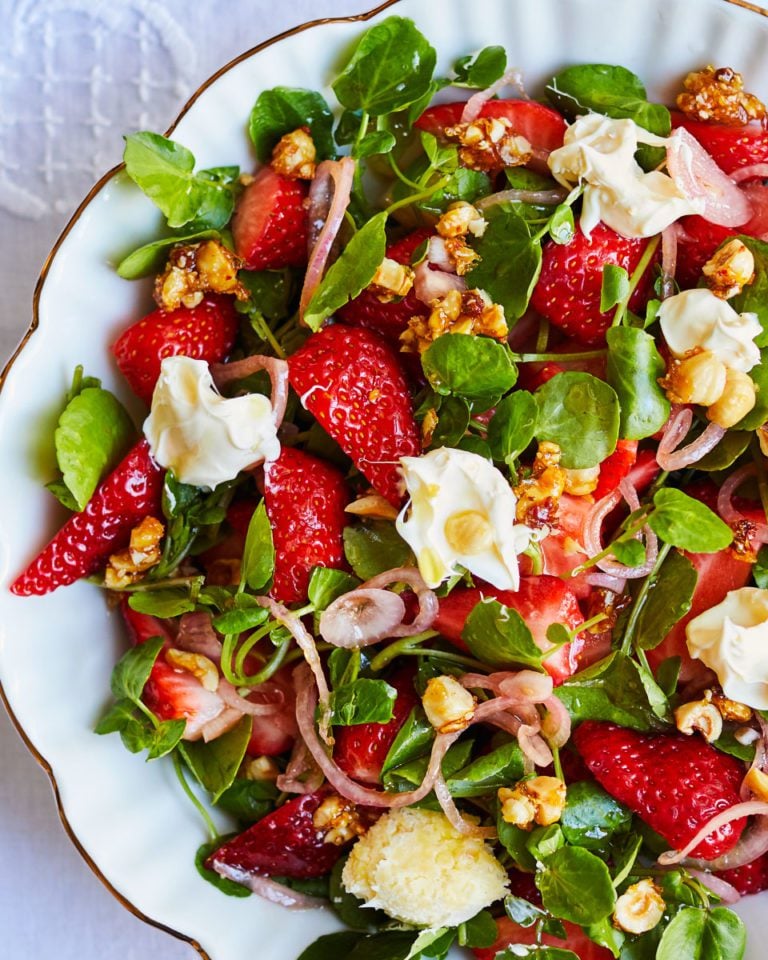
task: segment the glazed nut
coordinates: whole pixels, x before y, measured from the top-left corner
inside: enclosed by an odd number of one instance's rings
[[[283,136],[273,150],[271,164],[272,168],[279,174],[294,179],[313,179],[315,172],[316,150],[309,128],[301,127]]]
[[[165,660],[170,666],[184,670],[194,675],[205,689],[212,692],[217,690],[219,683],[219,675],[217,667],[209,658],[203,655],[170,647],[165,654]]]
[[[259,756],[248,760],[244,767],[243,773],[247,779],[255,781],[274,781],[280,773],[280,770],[273,758],[266,756]]]
[[[476,237],[481,237],[485,231],[487,223],[475,206],[465,201],[457,201],[449,206],[446,212],[442,214],[436,225],[437,234],[444,238],[452,238],[465,236],[469,233]]]
[[[711,351],[703,350],[679,361],[672,361],[664,384],[670,399],[675,403],[693,403],[709,406],[719,400],[725,391],[728,371],[725,365]]]
[[[745,704],[730,699],[721,694],[715,693],[712,697],[712,701],[716,706],[724,720],[746,724],[752,719],[753,713],[752,708]]]
[[[386,519],[395,520],[399,513],[398,508],[394,507],[391,503],[379,494],[371,494],[359,498],[345,506],[345,512],[358,516],[371,517],[381,519]]]
[[[474,715],[476,703],[475,698],[453,676],[443,675],[429,679],[422,700],[423,707],[430,724],[440,733],[450,733],[462,730],[468,726]]]
[[[488,519],[484,514],[474,510],[468,510],[455,513],[449,516],[445,522],[444,533],[448,545],[459,554],[470,556],[478,554],[491,548],[494,540],[492,527]]]
[[[620,929],[628,933],[637,935],[652,930],[661,920],[666,909],[666,905],[658,887],[649,877],[631,885],[626,890],[618,899],[615,906],[613,916],[614,924]]]
[[[727,372],[725,388],[719,399],[708,407],[707,418],[724,429],[730,429],[754,408],[756,400],[756,392],[754,383],[746,373],[728,368]]]
[[[707,742],[711,743],[721,736],[723,729],[723,719],[716,705],[709,700],[705,699],[686,703],[677,708],[674,712],[677,729],[682,733],[689,736],[697,732],[701,734]]]
[[[129,550],[132,560],[137,567],[143,565],[153,565],[160,560],[160,542],[165,532],[164,525],[156,518],[149,516],[143,519],[130,533]]]
[[[583,496],[591,493],[597,488],[600,472],[600,465],[589,468],[579,469],[563,469],[564,479],[564,492],[576,496]]]
[[[566,803],[566,787],[563,781],[556,777],[546,776],[539,776],[518,782],[513,789],[503,788],[498,789],[498,798],[501,805],[501,814],[505,822],[511,823],[524,829],[530,829],[534,823],[543,826],[548,826],[559,821]]]
[[[753,254],[743,242],[737,238],[733,238],[720,248],[701,269],[711,291],[717,296],[723,299],[728,299],[739,294],[745,286],[753,282],[755,275],[755,264]]]
[[[333,793],[324,799],[313,814],[313,825],[318,832],[324,834],[323,842],[339,846],[365,833],[365,828],[356,809],[355,805]]]
[[[409,292],[413,285],[415,274],[409,265],[399,263],[391,258],[385,257],[379,265],[370,284],[369,288],[381,302],[388,302],[394,299],[403,297]]]
[[[752,767],[745,777],[743,783],[757,800],[764,802],[768,802],[768,775],[757,767]]]
[[[536,817],[536,806],[532,799],[517,789],[499,788],[498,793],[502,818],[505,822],[524,829],[531,829]]]
[[[743,90],[742,75],[729,67],[716,68],[710,65],[703,69],[689,73],[684,81],[685,92],[677,96],[677,106],[691,119],[730,125],[743,125],[752,120],[763,120],[766,115],[766,108],[757,97]]]

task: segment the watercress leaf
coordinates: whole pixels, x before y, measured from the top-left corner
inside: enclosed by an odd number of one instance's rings
[[[243,898],[250,896],[251,892],[246,886],[223,877],[214,871],[206,867],[205,864],[211,854],[215,852],[225,838],[221,838],[204,844],[199,847],[195,856],[195,865],[199,874],[206,880],[226,895]]]
[[[254,591],[262,589],[272,577],[275,561],[275,553],[271,527],[263,499],[253,514],[249,523],[242,559],[241,581]]]
[[[71,492],[62,479],[51,481],[45,484],[46,489],[50,491],[66,509],[76,512],[79,510],[79,506]]]
[[[570,642],[573,638],[571,633],[562,623],[551,623],[546,630],[546,637],[549,643],[553,644],[553,648],[547,651],[547,655],[550,655],[555,649],[563,646]]]
[[[194,601],[190,599],[188,591],[182,588],[166,588],[154,590],[142,590],[131,593],[128,599],[128,604],[133,611],[164,619],[169,619],[195,610],[196,605]]]
[[[544,861],[565,845],[565,839],[562,831],[558,823],[549,826],[534,828],[528,836],[527,846],[529,851],[537,862]]]
[[[221,233],[217,230],[203,230],[196,232],[165,238],[148,243],[134,250],[122,259],[117,267],[117,273],[121,278],[129,280],[137,279],[158,272],[164,263],[167,250],[174,245],[181,243],[192,243],[205,239],[212,238],[221,239]]]
[[[259,607],[249,607],[251,608],[229,610],[213,619],[212,624],[221,634],[238,634],[256,628],[265,622],[269,616],[266,609]]]
[[[736,739],[734,727],[727,727],[718,739],[712,743],[720,751],[726,753],[750,764],[753,761],[755,753],[755,744],[743,744]]]
[[[132,723],[125,724],[119,731],[123,745],[130,752],[136,754],[142,752],[152,744],[154,735],[154,727],[146,716],[141,716],[137,715],[134,719]]]
[[[139,701],[154,664],[165,642],[163,637],[159,636],[151,638],[129,650],[117,663],[112,673],[111,680],[111,689],[115,698],[119,700],[125,698],[135,703]]]
[[[431,745],[435,735],[433,727],[426,718],[422,709],[416,706],[411,712],[395,738],[384,761],[382,768],[382,777],[390,771],[405,764],[418,757],[423,756],[430,751]]]
[[[244,757],[251,736],[252,718],[245,715],[233,728],[215,739],[207,743],[202,740],[181,744],[179,748],[188,766],[202,787],[212,795],[212,802],[217,803],[221,796],[232,784]]]
[[[524,768],[522,751],[515,740],[496,748],[472,761],[449,778],[448,785],[451,795],[455,797],[469,797],[480,796],[498,788],[517,781],[523,776]]]
[[[268,162],[276,145],[282,136],[301,127],[309,127],[319,160],[335,156],[332,132],[333,116],[323,96],[315,91],[279,86],[262,92],[257,99],[251,112],[249,122],[249,133],[259,159],[263,163]]]
[[[538,945],[522,946],[517,950],[516,945],[512,945],[506,949],[496,954],[495,960],[519,960],[522,956],[531,960],[579,960],[578,956],[570,950],[556,947]]]
[[[421,143],[430,165],[437,170],[446,167],[452,170],[458,166],[458,149],[455,144],[444,143],[433,134],[426,131],[420,131]],[[422,169],[416,168],[421,174],[427,169],[425,165]]]
[[[376,116],[401,110],[423,96],[430,88],[436,61],[435,50],[418,30],[412,20],[392,15],[371,28],[361,37],[350,60],[332,85],[340,104],[349,109],[360,109]]]
[[[471,612],[462,631],[462,638],[476,658],[494,667],[499,667],[518,664],[542,671],[542,652],[534,641],[530,629],[517,611],[494,600],[485,599],[476,605]]]
[[[65,483],[80,510],[84,509],[101,480],[126,450],[136,432],[127,411],[112,393],[101,388],[91,387],[81,391],[69,402],[60,416],[54,436],[57,462]]]
[[[443,186],[433,192],[428,198],[421,201],[416,205],[418,209],[427,213],[439,216],[452,204],[458,201],[473,203],[478,199],[491,193],[491,182],[485,173],[464,167],[458,167]]]
[[[599,786],[591,781],[579,781],[568,786],[566,804],[560,820],[561,829],[567,841],[572,844],[590,849],[600,849],[617,835],[626,833],[631,828],[632,812],[622,804],[614,799]]]
[[[382,783],[387,790],[399,791],[412,789],[422,782],[426,773],[429,762],[429,756],[427,753],[389,771],[382,778]],[[454,773],[463,768],[468,763],[474,744],[470,741],[460,741],[452,746],[447,752],[441,764],[443,775],[449,782]],[[431,808],[439,809],[436,799]]]
[[[359,143],[353,147],[352,156],[358,160],[366,158],[370,156],[386,154],[392,151],[397,142],[395,137],[391,132],[383,130],[375,130],[365,135]]]
[[[536,873],[535,882],[542,895],[542,906],[557,917],[582,925],[595,924],[612,913],[616,900],[616,893],[606,864],[593,853],[580,847],[564,846],[545,860],[543,870]]]
[[[542,254],[540,242],[533,239],[527,222],[510,204],[499,204],[486,213],[488,224],[482,237],[473,244],[481,259],[467,275],[468,287],[484,289],[494,302],[503,305],[508,324],[521,317],[527,308],[531,294],[541,271]]]
[[[616,928],[609,918],[604,918],[603,920],[589,926],[586,930],[589,937],[598,944],[604,947],[611,952],[614,958],[620,958],[625,938],[625,934],[620,930]]]
[[[352,649],[336,648],[330,652],[327,663],[329,679],[331,688],[335,689],[356,680],[359,675],[362,662],[361,648]]]
[[[630,874],[643,844],[643,836],[636,834],[632,834],[621,838],[623,842],[613,846],[613,883],[615,888],[619,887]]]
[[[418,960],[422,958],[426,960],[437,960],[444,957],[454,940],[457,931],[442,927],[433,929],[429,928],[421,931],[416,938],[405,960]]]
[[[658,571],[651,578],[645,602],[641,609],[636,622],[634,640],[636,647],[645,650],[655,649],[664,639],[675,624],[689,611],[698,576],[696,569],[684,555],[676,550],[672,550],[666,557]]]
[[[186,726],[186,720],[182,718],[162,721],[152,732],[147,744],[148,752],[148,760],[158,759],[170,753],[180,742]]]
[[[538,406],[536,435],[538,439],[551,441],[560,445],[562,466],[568,469],[582,469],[598,465],[615,450],[619,430],[620,408],[618,397],[610,385],[588,373],[570,371],[557,374],[537,390],[535,396]]]
[[[653,337],[638,328],[622,326],[609,329],[606,336],[608,346],[607,379],[617,394],[620,410],[619,435],[625,439],[639,440],[655,434],[667,422],[671,405],[657,381],[665,373],[665,365],[656,347]]]
[[[482,49],[473,56],[464,56],[456,61],[453,68],[455,75],[454,84],[481,89],[485,89],[502,77],[507,65],[507,55],[503,46],[490,46]]]
[[[457,444],[457,448],[478,455],[491,462],[493,458],[492,457],[489,445],[481,438],[467,433]],[[481,412],[494,405],[492,400],[484,404],[478,404],[476,412]]]
[[[294,269],[249,271],[243,270],[238,272],[238,279],[249,293],[249,301],[241,308],[259,311],[259,315],[267,320],[275,320],[287,318],[294,308],[293,303],[297,289],[297,274]]]
[[[696,469],[708,472],[716,472],[724,470],[733,465],[738,458],[746,451],[753,435],[749,430],[739,430],[729,429],[720,442],[707,454],[696,462]]]
[[[762,347],[760,362],[748,372],[756,388],[756,400],[755,405],[750,412],[735,425],[734,429],[741,431],[751,431],[757,429],[768,417],[768,347]]]
[[[495,412],[488,424],[487,439],[494,459],[511,465],[530,444],[536,432],[538,409],[537,402],[532,394],[524,390],[516,390],[501,400],[496,406]]]
[[[600,311],[607,312],[629,298],[630,292],[629,275],[623,267],[613,264],[607,264],[603,267],[601,288]]]
[[[217,807],[235,816],[238,820],[250,823],[258,821],[273,809],[279,793],[273,781],[259,780],[252,780],[241,777],[237,777],[228,788],[221,793],[217,801]]]
[[[536,862],[528,848],[529,833],[521,828],[505,822],[500,813],[497,817],[497,830],[499,842],[509,855],[518,869],[527,872],[533,872],[536,868]]]
[[[664,931],[658,947],[657,960],[741,960],[746,946],[746,932],[742,919],[726,907],[717,907],[710,912],[688,907],[676,914]]]
[[[556,243],[562,245],[569,243],[573,239],[575,232],[575,224],[573,212],[571,205],[567,204],[559,204],[555,210],[550,219],[548,227],[549,234],[552,240]]]
[[[671,698],[676,691],[682,663],[682,658],[678,656],[666,658],[662,661],[656,669],[656,680],[659,686],[667,697]]]
[[[432,436],[430,447],[437,448],[444,446],[455,447],[464,436],[468,427],[471,416],[470,408],[466,400],[459,397],[449,396],[442,399],[439,409],[439,419]]]
[[[304,322],[312,331],[317,331],[325,319],[357,295],[369,284],[385,255],[386,243],[385,227],[387,216],[386,212],[381,212],[373,217],[356,232],[336,261],[330,267],[311,298],[304,316]]]
[[[749,312],[755,313],[762,326],[762,333],[754,340],[758,347],[768,347],[768,243],[757,238],[744,235],[739,235],[738,239],[745,244],[752,253],[754,258],[755,270],[754,280],[749,284],[745,285],[740,293],[730,301],[731,305],[738,313]]]
[[[322,567],[314,567],[311,574],[308,587],[308,601],[314,606],[316,614],[322,612],[337,598],[359,586],[361,581],[356,577],[342,570]]]
[[[459,926],[458,937],[460,945],[474,949],[484,949],[494,945],[498,935],[498,925],[488,910],[481,910],[478,914]]]
[[[126,698],[121,698],[111,705],[94,728],[95,734],[102,735],[120,731],[138,724],[142,726],[146,718],[142,715],[141,720],[137,718],[137,709],[134,701]]]
[[[349,726],[364,723],[385,723],[392,719],[394,703],[398,692],[383,680],[360,678],[332,691],[330,700],[331,722],[335,725]]]
[[[353,143],[357,136],[362,122],[362,111],[358,110],[350,110],[344,109],[340,116],[334,134],[334,138],[337,144],[341,145],[345,145]]]
[[[365,937],[356,944],[344,960],[405,960],[415,939],[415,933],[411,931],[384,931]],[[327,960],[341,960],[339,953],[333,955]]]
[[[508,348],[493,339],[465,334],[444,334],[436,339],[422,355],[422,368],[434,391],[443,396],[456,395],[471,402],[494,394],[500,396],[512,388],[517,378],[517,370]]]
[[[408,545],[400,536],[392,522],[386,521],[369,521],[358,525],[345,527],[343,535],[345,556],[356,576],[365,581],[384,571],[407,565],[412,559],[412,552]]]
[[[768,588],[768,545],[763,545],[759,550],[756,562],[752,568],[752,573],[756,586],[763,588]]]
[[[625,541],[616,541],[611,544],[611,551],[617,561],[627,566],[639,566],[645,561],[646,553],[643,543],[636,540],[632,539]]]
[[[523,898],[513,895],[508,895],[504,900],[504,907],[508,917],[523,928],[527,928],[532,926],[546,917],[546,912]]]
[[[371,932],[391,922],[390,918],[380,910],[373,910],[364,906],[364,902],[347,891],[341,879],[347,856],[338,859],[331,872],[329,883],[329,902],[335,913],[344,924],[352,930],[366,932]]]
[[[733,530],[703,503],[674,488],[664,487],[657,491],[653,498],[654,510],[649,514],[648,523],[652,530],[664,541],[682,549],[699,553],[713,553],[725,548],[733,541]]]

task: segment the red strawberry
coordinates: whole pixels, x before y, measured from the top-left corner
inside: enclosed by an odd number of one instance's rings
[[[763,855],[749,864],[740,867],[718,872],[716,876],[731,884],[740,894],[745,895],[758,893],[768,889],[768,855]]]
[[[369,330],[332,324],[312,335],[289,360],[290,381],[306,409],[314,415],[322,427],[335,439],[377,491],[396,506],[404,500],[398,462],[401,457],[418,455],[421,451],[420,438],[413,414],[412,403],[397,356],[381,337]]]
[[[412,316],[429,314],[429,307],[416,297],[413,288],[407,295],[401,299],[383,303],[371,292],[366,290],[337,311],[337,315],[343,322],[372,329],[397,346],[400,334],[406,329],[408,321]],[[415,251],[419,245],[429,238],[433,232],[428,229],[418,229],[387,247],[386,256],[402,264],[409,264]]]
[[[238,322],[231,298],[220,296],[208,296],[195,308],[180,307],[174,311],[155,310],[128,328],[112,346],[112,352],[120,369],[135,394],[149,404],[160,372],[161,362],[165,357],[181,355],[210,362],[220,362],[226,358],[233,346],[237,332]]]
[[[550,380],[559,373],[564,372],[565,368],[556,362],[538,362],[536,363],[525,363],[520,365],[519,372],[518,387],[533,392]]]
[[[478,588],[456,588],[439,601],[439,612],[432,626],[447,639],[461,648],[467,649],[461,635],[468,616],[482,598],[492,598],[516,610],[525,621],[532,633],[535,642],[544,650],[551,645],[546,637],[546,628],[555,623],[561,623],[571,630],[578,628],[584,620],[575,595],[559,577],[541,575],[521,577],[519,591],[500,590],[489,586]],[[580,637],[575,642],[562,648],[542,663],[556,683],[560,683],[576,670],[575,658],[582,644]]]
[[[293,448],[284,447],[278,459],[267,464],[264,473],[264,491],[266,510],[272,529],[276,557],[272,596],[285,603],[306,601],[308,584],[312,568],[316,566],[342,568],[346,566],[343,544],[343,529],[345,525],[345,507],[351,499],[343,474],[336,468],[316,457]]]
[[[619,439],[614,452],[600,464],[600,472],[597,487],[593,493],[595,501],[601,499],[616,489],[619,485],[629,474],[637,459],[638,442]]]
[[[226,706],[218,693],[207,690],[189,670],[175,668],[165,661],[161,652],[153,667],[143,693],[143,699],[147,706],[162,720],[185,719],[186,723],[183,739],[189,741],[199,739],[205,726],[226,710]],[[232,725],[239,720],[238,715],[234,713]]]
[[[253,875],[270,875],[301,879],[308,879],[328,874],[342,853],[342,846],[324,842],[324,833],[315,829],[313,815],[328,794],[327,789],[294,797],[239,835],[228,841],[207,859],[206,866],[214,870],[216,862]]]
[[[531,304],[535,310],[568,335],[586,345],[602,345],[605,341],[605,333],[612,320],[613,312],[600,313],[603,268],[609,264],[622,267],[631,275],[649,242],[645,239],[631,239],[623,237],[600,222],[586,239],[579,226],[571,241],[566,244],[549,243],[544,247],[541,273],[531,298]],[[631,296],[629,307],[633,310],[641,309],[652,291],[653,271],[651,263]]]
[[[307,182],[288,178],[276,173],[270,166],[261,169],[239,198],[231,224],[237,256],[243,259],[248,270],[260,270],[299,266],[306,263],[308,241],[305,202],[308,191]]]
[[[697,139],[722,169],[729,174],[739,169],[750,165],[768,162],[768,130],[759,123],[752,123],[741,126],[732,126],[689,119],[677,111],[672,111],[673,127],[682,126]]]
[[[609,723],[586,721],[577,728],[573,739],[586,764],[601,786],[612,796],[625,804],[674,848],[684,847],[701,828],[717,814],[739,802],[739,788],[744,775],[743,764],[700,739],[677,734],[643,734]],[[714,860],[736,845],[747,821],[741,818],[723,826],[698,844],[690,856]]]
[[[128,542],[131,530],[145,517],[160,514],[164,472],[152,461],[146,440],[140,440],[99,486],[82,512],[73,514],[56,535],[11,586],[12,593],[24,596],[44,594],[94,573],[104,565],[111,554],[124,548]]]
[[[413,672],[408,669],[400,672],[388,681],[397,690],[392,719],[386,723],[367,723],[349,726],[340,726],[335,728],[334,758],[339,767],[353,779],[369,784],[378,783],[383,763],[400,729],[418,700],[413,684]]]
[[[168,622],[153,616],[135,611],[128,605],[128,597],[124,596],[121,600],[120,608],[130,642],[134,646],[142,644],[155,637],[163,637],[169,647],[173,639],[168,629]]]
[[[563,940],[545,933],[539,942],[536,925],[523,928],[507,917],[503,916],[497,920],[498,928],[498,935],[494,944],[488,948],[473,948],[472,952],[478,960],[495,960],[497,955],[512,945],[535,945],[540,942],[545,946],[558,947],[562,950],[569,950],[581,960],[612,960],[613,954],[607,949],[596,944],[577,926],[569,922],[564,923],[567,939]]]
[[[684,289],[696,287],[701,279],[703,266],[725,240],[738,235],[738,230],[714,224],[697,215],[682,218],[679,222],[682,231],[678,239],[675,281]]]

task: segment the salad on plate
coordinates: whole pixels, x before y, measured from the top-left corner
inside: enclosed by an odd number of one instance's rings
[[[467,53],[442,77],[432,45],[409,18],[390,16],[364,32],[332,86],[336,104],[313,90],[277,86],[259,93],[247,124],[258,165],[200,170],[184,145],[149,131],[126,136],[125,172],[164,215],[168,229],[125,257],[116,269],[127,281],[150,276],[155,308],[126,327],[112,347],[113,360],[147,412],[140,431],[117,398],[79,366],[62,404],[54,439],[59,474],[47,485],[72,516],[10,587],[17,596],[41,595],[85,577],[103,588],[131,643],[112,673],[112,702],[95,733],[119,733],[128,750],[171,765],[210,836],[189,861],[226,896],[258,895],[293,909],[330,908],[346,928],[310,944],[300,960],[439,960],[456,944],[483,960],[528,956],[543,960],[743,957],[746,929],[730,904],[768,888],[768,479],[768,367],[768,137],[765,106],[733,66],[706,65],[682,78],[674,104],[649,102],[642,79],[620,65],[583,62],[551,75],[540,100],[529,97],[523,70],[498,45]],[[213,824],[212,806],[232,817],[226,836]]]

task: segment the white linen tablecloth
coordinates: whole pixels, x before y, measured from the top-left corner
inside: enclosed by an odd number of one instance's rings
[[[45,258],[66,221],[92,184],[121,158],[123,132],[139,129],[164,131],[193,90],[214,71],[242,51],[307,20],[362,13],[376,5],[375,0],[236,0],[161,0],[0,0],[0,237],[0,369],[30,325],[33,288]],[[82,859],[61,828],[50,784],[0,707],[0,957],[9,960],[194,960],[195,949],[136,919],[116,901]]]

